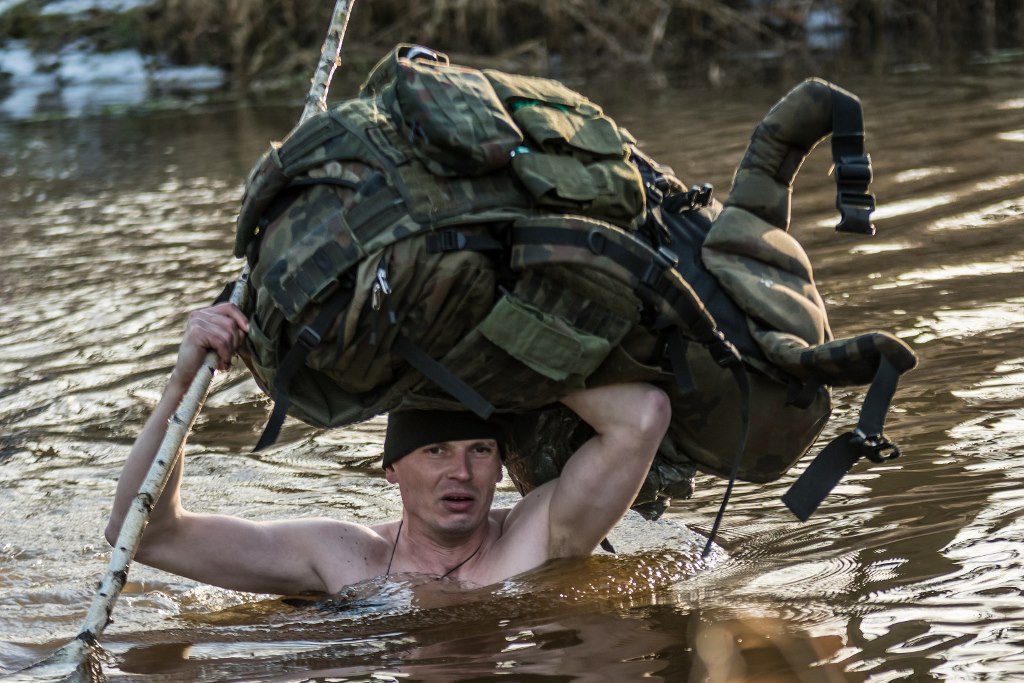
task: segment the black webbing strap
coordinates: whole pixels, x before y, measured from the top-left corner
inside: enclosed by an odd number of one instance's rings
[[[506,247],[501,241],[488,234],[468,234],[458,229],[445,229],[426,235],[425,244],[427,253],[443,253],[462,250],[479,251],[504,251]]]
[[[488,419],[494,413],[494,406],[468,384],[443,365],[432,358],[418,346],[400,333],[395,338],[392,348],[398,353],[413,367],[482,419]]]
[[[707,542],[702,552],[702,558],[707,558],[711,551],[726,510],[736,479],[740,463],[747,446],[749,436],[750,418],[750,383],[745,366],[740,362],[729,367],[739,387],[741,396],[740,429],[733,461],[730,470],[730,476],[724,496],[720,507],[708,536]]]
[[[351,300],[352,292],[351,287],[341,287],[333,296],[326,301],[312,323],[301,330],[295,343],[285,354],[279,365],[273,382],[272,393],[274,408],[254,451],[259,451],[275,443],[279,435],[290,404],[289,387],[293,378],[305,365],[308,355],[320,342],[340,313],[345,310]]]
[[[855,435],[851,432],[846,432],[835,438],[820,452],[792,486],[782,497],[782,501],[800,521],[806,522],[825,498],[863,454],[860,448],[853,441]]]
[[[836,231],[875,235],[875,228],[870,219],[870,214],[875,210],[875,199],[869,188],[872,179],[871,158],[866,152],[864,142],[865,137],[862,107],[858,98],[835,87],[831,88],[833,116],[832,152],[837,189],[836,206],[841,215],[840,223],[836,226]]]
[[[897,387],[900,376],[900,372],[887,357],[882,355],[875,375],[866,393],[858,422],[857,430],[863,439],[880,438],[884,428],[884,423]],[[891,444],[879,444],[878,448],[889,448]]]
[[[685,342],[677,331],[670,334],[666,346],[667,355],[678,387],[683,395],[693,392],[696,387],[686,361],[686,355]]]
[[[875,462],[880,463],[899,457],[900,449],[883,436],[884,422],[897,386],[900,373],[886,357],[882,356],[875,376],[867,391],[856,429],[837,437],[823,449],[782,497],[782,501],[800,521],[805,522],[854,464],[863,456]]]
[[[319,185],[338,186],[357,191],[361,188],[362,184],[343,178],[327,176],[321,176],[317,177],[311,177],[293,178],[287,186],[288,188],[301,187],[306,187]]]
[[[749,436],[751,401],[750,381],[745,364],[740,361],[722,366],[729,369],[735,380],[740,393],[740,429],[726,491],[701,555],[705,559],[710,553],[725,513],[737,476],[740,464],[747,447]],[[669,332],[666,351],[680,390],[684,394],[696,389],[686,363],[684,341],[677,329]]]

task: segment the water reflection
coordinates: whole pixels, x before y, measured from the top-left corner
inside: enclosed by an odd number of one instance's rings
[[[725,485],[702,475],[694,501],[677,503],[660,524],[624,526],[615,542],[622,555],[549,568],[536,577],[458,598],[381,586],[331,612],[204,587],[137,565],[105,637],[105,667],[111,678],[160,674],[186,680],[271,679],[313,672],[341,679],[454,680],[512,675],[522,680],[734,678],[793,680],[1013,679],[1024,622],[1021,509],[1024,471],[1017,461],[1024,443],[1023,271],[1020,235],[1024,214],[1018,136],[1024,81],[993,76],[989,79],[889,80],[842,84],[865,97],[879,203],[879,238],[858,241],[832,236],[834,188],[826,156],[816,152],[796,183],[793,234],[808,246],[837,336],[884,328],[913,343],[922,361],[899,390],[888,430],[906,454],[885,466],[858,465],[807,524],[797,524],[777,500],[793,477],[765,486],[739,485],[721,534],[722,551],[701,564],[697,531],[708,531]],[[240,267],[228,257],[242,177],[267,143],[292,127],[294,110],[242,110],[9,126],[0,133],[0,462],[0,674],[39,659],[74,634],[107,558],[102,529],[120,463],[163,386],[187,309],[210,300]],[[274,450],[248,454],[267,414],[267,402],[241,368],[218,378],[190,444],[186,494],[192,507],[267,519],[324,513],[372,523],[396,513],[398,496],[379,476],[381,421],[323,433],[290,421]],[[777,87],[743,92],[671,93],[639,98],[619,89],[599,99],[653,151],[691,182],[713,181],[722,196],[755,122],[780,93]],[[856,422],[860,393],[840,389],[825,440]],[[500,493],[507,502],[517,496],[506,481]]]

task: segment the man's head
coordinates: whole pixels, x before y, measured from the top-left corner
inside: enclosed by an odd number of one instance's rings
[[[439,538],[459,539],[474,533],[487,518],[497,482],[502,478],[501,451],[505,434],[499,424],[478,418],[470,413],[443,411],[396,411],[389,415],[384,452],[384,469],[388,481],[399,486],[406,518],[418,528]]]

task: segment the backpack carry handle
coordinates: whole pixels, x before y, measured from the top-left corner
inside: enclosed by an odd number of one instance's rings
[[[791,215],[791,198],[793,182],[806,157],[819,142],[831,133],[834,170],[837,187],[836,206],[842,216],[836,231],[872,235],[876,232],[869,218],[875,207],[875,199],[869,188],[872,178],[870,155],[865,152],[863,113],[860,101],[855,95],[827,81],[812,77],[800,83],[775,104],[755,130],[747,150],[736,171],[726,206],[734,206],[751,212],[778,228],[788,231]]]

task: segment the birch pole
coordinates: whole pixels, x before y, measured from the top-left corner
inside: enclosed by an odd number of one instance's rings
[[[212,351],[207,353],[205,360],[174,414],[152,464],[126,516],[111,555],[105,575],[99,584],[91,605],[75,640],[61,648],[40,665],[77,665],[71,680],[95,680],[102,675],[99,669],[97,641],[108,624],[115,604],[127,580],[128,568],[136,553],[153,506],[160,496],[179,457],[184,442],[195,421],[208,393],[217,366],[217,354]],[[337,0],[318,64],[298,124],[327,109],[327,97],[331,79],[340,61],[340,54],[353,0]],[[246,264],[234,285],[230,301],[241,308],[246,305],[249,268]]]

